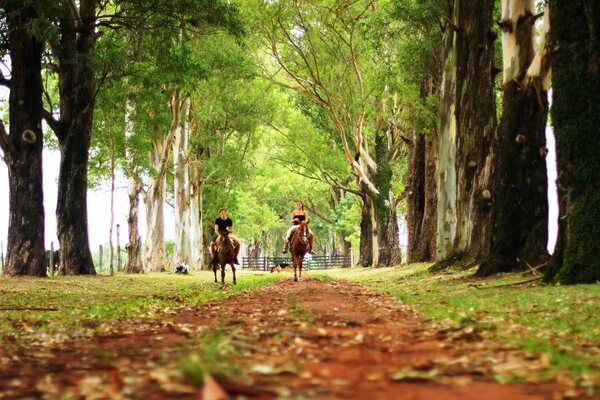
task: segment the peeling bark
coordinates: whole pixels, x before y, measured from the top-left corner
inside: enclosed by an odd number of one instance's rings
[[[168,264],[164,244],[164,207],[166,184],[166,175],[167,163],[172,151],[172,147],[180,122],[182,101],[184,101],[178,90],[174,90],[169,97],[169,101],[172,111],[171,124],[168,132],[164,140],[153,140],[153,153],[150,161],[156,172],[152,178],[148,189],[145,195],[147,233],[144,244],[144,266],[146,271],[162,271],[166,269]]]
[[[503,93],[503,106],[502,115],[494,145],[495,153],[495,164],[493,182],[493,245],[489,256],[480,266],[476,274],[483,276],[522,269],[543,264],[548,258],[546,247],[548,236],[548,215],[545,131],[548,105],[546,92],[541,86],[535,87],[526,83],[540,80],[525,76],[534,58],[533,2],[529,0],[512,0],[503,2],[503,14],[507,25],[513,28],[503,30],[503,45],[510,44],[509,48],[504,49],[505,75]]]

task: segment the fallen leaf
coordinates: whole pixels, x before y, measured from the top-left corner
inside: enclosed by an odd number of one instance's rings
[[[228,394],[225,391],[219,384],[209,373],[204,376],[204,384],[202,392],[202,400],[228,400],[229,398]]]

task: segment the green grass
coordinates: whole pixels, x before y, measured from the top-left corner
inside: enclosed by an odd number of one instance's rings
[[[600,381],[600,300],[600,284],[568,286],[543,285],[540,281],[514,285],[532,278],[517,274],[506,274],[486,279],[476,279],[471,277],[474,271],[428,273],[429,264],[415,264],[387,269],[355,268],[324,271],[312,276],[328,279],[345,279],[366,285],[395,297],[410,305],[425,317],[437,321],[449,321],[457,327],[476,326],[488,337],[502,344],[509,345],[529,355],[547,358],[549,363],[545,378],[552,378],[567,370],[582,385],[598,385]]]
[[[247,290],[254,290],[282,278],[276,275],[244,272],[238,272],[238,282],[236,286],[231,285],[231,274],[228,270],[225,288],[213,282],[213,273],[204,271],[187,275],[178,275],[166,273],[153,273],[140,275],[90,276],[77,276],[44,278],[10,277],[0,277],[0,342],[10,338],[18,341],[21,337],[90,329],[94,331],[102,330],[106,324],[127,319],[158,320],[169,319],[175,307],[186,306],[196,306],[212,300],[216,300],[237,294]],[[30,310],[37,307],[41,310]]]

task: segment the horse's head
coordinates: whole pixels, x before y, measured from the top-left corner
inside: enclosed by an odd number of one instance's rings
[[[302,244],[308,244],[309,240],[309,232],[308,225],[307,221],[301,221],[299,225],[298,231],[298,235],[300,240]]]
[[[225,232],[218,236],[216,243],[217,251],[221,253],[232,251],[233,251],[233,244],[229,238],[227,233]]]

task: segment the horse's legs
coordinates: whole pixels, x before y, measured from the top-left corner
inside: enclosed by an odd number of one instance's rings
[[[218,283],[217,276],[217,274],[218,264],[215,264],[213,260],[213,262],[211,268],[214,273],[214,279],[215,283]]]
[[[233,277],[233,284],[236,285],[236,269],[233,263],[231,265]]]
[[[298,262],[297,261],[297,257],[295,256],[293,256],[292,259],[294,270],[294,281],[298,281],[297,270],[297,266]]]
[[[225,270],[226,264],[221,264],[221,283],[224,284],[225,282]]]
[[[300,259],[299,266],[299,276],[301,279],[302,269],[302,259]]]

